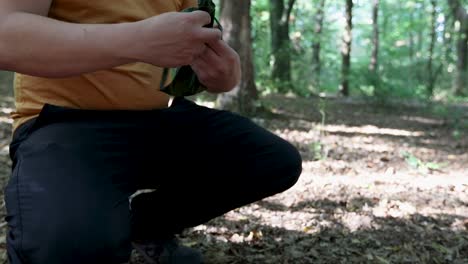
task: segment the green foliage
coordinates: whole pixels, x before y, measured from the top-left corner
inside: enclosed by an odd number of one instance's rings
[[[430,112],[439,117],[443,119],[448,126],[452,129],[452,136],[454,140],[459,140],[463,137],[468,135],[468,123],[464,117],[465,113],[462,108],[455,108],[448,105],[440,104],[436,104],[431,107]]]
[[[327,158],[328,156],[328,149],[325,144],[323,144],[320,139],[319,141],[311,143],[309,146],[310,148],[310,152],[313,153],[313,159],[316,160],[323,160]],[[325,127],[327,119],[327,106],[328,108],[327,100],[321,99],[319,100],[318,109],[321,116],[321,121],[320,123],[322,128]],[[320,137],[321,137],[325,136],[325,132],[322,130],[320,130]]]
[[[253,24],[253,30],[252,34],[253,40],[253,49],[255,54],[254,59],[254,63],[256,71],[256,76],[257,86],[260,87],[262,92],[270,93],[275,91],[275,86],[270,79],[270,59],[269,59],[271,51],[270,42],[271,35],[269,30],[269,22],[270,16],[268,6],[268,1],[264,0],[259,0],[257,1],[253,1],[251,14],[253,18],[252,22]]]
[[[354,17],[351,76],[351,94],[378,97],[384,100],[388,97],[430,99],[426,88],[431,75],[427,71],[431,23],[431,6],[429,0],[414,0],[406,1],[388,0],[380,2],[379,30],[380,36],[378,78],[370,74],[369,69],[373,34],[372,17],[372,1],[356,1],[353,13]],[[291,16],[290,38],[292,43],[292,78],[294,86],[294,93],[303,96],[322,93],[337,93],[341,77],[341,42],[344,25],[343,15],[344,11],[344,0],[327,0],[325,10],[325,18],[321,36],[316,36],[314,32],[316,15],[319,0],[297,0]],[[436,41],[433,56],[433,70],[432,75],[436,76],[434,96],[438,98],[451,97],[452,86],[456,71],[456,35],[453,18],[446,1],[437,1]],[[271,80],[271,56],[268,0],[254,0],[252,7],[254,48],[257,85],[262,93],[277,93],[279,84]],[[313,87],[312,62],[312,43],[321,40],[321,66],[320,87]]]
[[[408,165],[415,169],[416,169],[422,173],[427,173],[430,171],[438,170],[442,169],[443,165],[444,164],[440,164],[432,162],[424,162],[412,154],[408,152],[403,152],[402,154],[405,159]]]
[[[320,142],[314,142],[309,145],[310,150],[310,154],[311,152],[313,156],[313,160],[317,161],[319,160],[323,160],[327,158],[327,154],[325,150],[327,148]]]

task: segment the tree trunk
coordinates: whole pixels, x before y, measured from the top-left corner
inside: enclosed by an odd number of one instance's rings
[[[219,108],[238,112],[249,116],[255,112],[255,100],[258,99],[258,92],[255,85],[254,72],[253,56],[251,32],[251,21],[250,10],[251,0],[235,1],[226,1],[222,0],[220,5],[221,7],[221,23],[224,28],[224,39],[229,45],[239,53],[241,59],[242,73],[242,79],[239,85],[231,92],[219,95],[217,103]]]
[[[413,10],[411,10],[409,16],[410,23],[409,42],[409,53],[410,61],[412,62],[414,61],[415,47],[415,38],[413,29],[414,25],[414,15]]]
[[[374,0],[373,5],[373,37],[372,44],[373,42],[371,58],[369,68],[371,79],[371,83],[377,91],[378,89],[379,91],[379,79],[378,68],[379,48],[380,44],[379,37],[379,0]]]
[[[452,12],[453,17],[459,22],[459,28],[457,44],[457,71],[455,80],[454,85],[454,94],[462,96],[464,95],[468,95],[468,34],[468,14],[466,9],[462,5],[459,0],[448,0],[448,3]]]
[[[444,38],[443,39],[444,53],[444,57],[447,63],[451,63],[454,62],[452,58],[453,49],[454,45],[453,40],[454,40],[453,35],[455,34],[454,29],[454,20],[450,14],[444,14],[444,29],[443,34]]]
[[[457,63],[457,75],[455,83],[455,95],[462,96],[468,96],[468,22],[465,22],[461,28],[457,45],[457,52],[458,56]]]
[[[429,54],[427,68],[428,79],[427,82],[427,95],[430,97],[434,96],[433,95],[434,86],[435,78],[435,74],[433,70],[433,65],[434,49],[436,41],[436,37],[437,17],[437,4],[436,0],[431,0],[431,5],[432,9],[431,14],[431,24],[430,37]]]
[[[317,10],[315,18],[314,40],[312,46],[312,65],[313,81],[313,85],[315,90],[320,90],[321,68],[321,61],[320,57],[321,47],[321,41],[322,43],[321,37],[323,29],[324,17],[324,12],[326,0],[319,0],[319,4]]]
[[[425,39],[424,30],[421,30],[418,26],[417,43],[417,51],[418,53],[422,53]],[[417,11],[419,15],[418,16],[417,21],[424,21],[427,14],[426,11],[426,3],[424,0],[421,4],[421,6]]]
[[[380,34],[382,39],[385,40],[386,40],[388,33],[389,22],[392,12],[392,10],[387,10],[389,9],[386,5],[386,1],[383,1],[383,2],[379,4],[380,10],[381,8],[384,15],[382,18],[382,25]]]
[[[291,43],[289,35],[290,19],[292,9],[295,3],[295,0],[289,0],[286,6],[284,0],[270,0],[270,27],[271,31],[272,67],[272,79],[278,82],[280,86],[279,89],[280,92],[286,92],[292,88],[291,77]],[[232,1],[236,3],[240,1]]]
[[[353,16],[352,12],[353,6],[353,0],[346,0],[346,10],[345,14],[346,20],[346,25],[344,33],[342,39],[342,47],[341,51],[342,57],[342,74],[341,79],[342,77],[340,88],[340,93],[344,96],[349,96],[349,81],[351,65],[351,57],[352,35],[352,31],[353,25],[352,20]]]

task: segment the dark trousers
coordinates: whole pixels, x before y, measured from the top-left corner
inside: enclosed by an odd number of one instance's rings
[[[103,111],[71,109],[46,105],[38,118],[23,125],[16,132],[10,149],[13,162],[13,173],[5,192],[9,230],[7,238],[8,255],[11,264],[61,264],[122,263],[128,261],[131,250],[131,239],[141,240],[166,236],[177,233],[186,228],[196,226],[236,208],[286,190],[295,184],[301,172],[301,158],[297,150],[288,142],[256,125],[248,119],[229,112],[205,108],[185,99],[176,99],[172,106],[166,109],[145,111]],[[129,197],[140,189],[156,189],[156,191],[139,195],[129,202]]]

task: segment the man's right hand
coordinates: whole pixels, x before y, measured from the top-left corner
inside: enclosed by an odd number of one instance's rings
[[[190,13],[176,12],[166,13],[141,21],[135,23],[135,46],[127,51],[125,56],[130,59],[144,62],[162,67],[177,67],[185,65],[190,65],[199,55],[203,54],[208,45],[205,44],[217,41],[222,38],[222,32],[216,28],[206,28],[202,26],[209,24],[211,20],[210,16],[207,12],[201,11],[188,12]]]

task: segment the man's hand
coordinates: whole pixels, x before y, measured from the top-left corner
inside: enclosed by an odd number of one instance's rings
[[[217,40],[207,43],[207,47],[204,52],[194,59],[190,65],[199,78],[200,82],[206,86],[208,92],[216,93],[227,92],[233,89],[240,82],[241,72],[240,60],[239,55],[220,38],[217,39]]]
[[[208,49],[205,43],[214,42],[222,37],[221,33],[218,29],[202,27],[211,22],[211,16],[206,12],[198,11],[188,13],[174,12],[166,13],[138,22],[135,33],[138,39],[134,48],[130,57],[138,61],[146,62],[157,66],[169,68],[192,64],[194,60],[203,54],[205,54]]]

